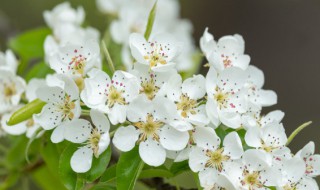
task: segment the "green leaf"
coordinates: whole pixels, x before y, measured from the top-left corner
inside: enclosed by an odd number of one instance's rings
[[[15,112],[14,112],[7,123],[9,126],[18,124],[18,123],[22,122],[31,118],[33,114],[35,114],[40,113],[43,107],[46,103],[47,102],[44,102],[39,99],[35,99],[35,100],[27,104],[26,105]]]
[[[165,169],[160,169],[154,168],[156,169],[150,169],[142,170],[139,176],[139,179],[148,178],[160,177],[165,178],[170,178],[174,176],[171,172]]]
[[[53,143],[50,141],[49,141],[42,145],[42,146],[40,150],[41,155],[49,170],[52,174],[53,175],[57,178],[59,178],[59,156],[56,155],[60,155],[60,154],[57,148],[57,145]]]
[[[64,190],[66,189],[57,177],[58,176],[53,175],[50,170],[49,168],[44,166],[45,167],[41,167],[33,172],[32,175],[33,180],[34,180],[39,187],[44,190],[55,190],[59,189],[60,190]],[[57,157],[57,155],[54,156]]]
[[[116,171],[117,165],[115,164],[110,167],[108,168],[107,169],[101,177],[100,180],[100,182],[110,182],[116,179]]]
[[[19,179],[19,178],[21,174],[21,173],[14,171],[16,172],[11,172],[6,178],[3,182],[0,183],[0,190],[6,190],[15,185]]]
[[[44,61],[40,62],[34,65],[28,72],[26,76],[26,80],[29,81],[33,78],[45,78],[47,74],[49,74],[53,73],[52,69],[44,62],[42,62]]]
[[[96,185],[89,190],[116,190],[116,186],[115,188],[112,184],[106,183],[100,183]]]
[[[186,171],[190,171],[189,165],[187,160],[185,161],[179,162],[175,162],[171,165],[170,170],[171,173],[175,176],[181,173]]]
[[[156,1],[151,10],[148,17],[148,20],[146,28],[144,35],[145,39],[148,40],[151,34],[154,23],[155,18],[156,14],[157,5],[157,1]]]
[[[141,159],[139,155],[138,147],[137,145],[134,149],[128,152],[122,153],[119,159],[116,170],[117,182],[117,189],[120,190],[131,190],[133,189],[141,171],[143,167],[144,163]]]
[[[111,151],[111,147],[109,146],[107,150],[100,155],[99,158],[93,158],[93,161],[91,169],[86,173],[86,179],[91,182],[92,182],[99,178],[105,171],[110,161],[112,152]]]
[[[50,34],[51,30],[48,28],[37,28],[39,29],[34,29],[26,32],[10,40],[8,45],[10,49],[19,54],[20,58],[21,58],[21,62],[18,69],[18,73],[21,74],[28,68],[29,61],[32,59],[41,58],[44,56],[44,49],[43,47],[46,36]]]
[[[16,169],[21,168],[23,163],[25,163],[25,157],[24,155],[26,147],[28,142],[28,138],[24,136],[20,136],[13,139],[15,140],[11,142],[14,142],[13,146],[11,146],[9,151],[6,155],[6,164],[9,169],[12,170]]]
[[[60,157],[59,164],[59,173],[60,179],[64,185],[68,190],[72,190],[81,189],[85,184],[85,180],[83,176],[83,174],[78,174],[73,171],[71,167],[70,162],[72,156],[74,152],[78,149],[76,145],[72,144],[69,144],[62,153]]]

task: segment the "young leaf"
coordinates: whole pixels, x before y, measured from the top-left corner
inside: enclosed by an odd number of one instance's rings
[[[139,179],[150,178],[159,177],[166,178],[170,178],[174,176],[171,172],[165,169],[161,169],[153,168],[155,169],[150,169],[142,170],[140,174]]]
[[[117,182],[117,189],[120,190],[131,190],[133,189],[141,171],[143,167],[144,163],[141,159],[139,155],[138,147],[137,145],[134,149],[128,152],[122,153],[122,154],[119,159],[116,170]]]
[[[100,182],[108,183],[116,179],[116,171],[117,165],[115,164],[110,167],[108,168],[107,169],[101,177],[100,180]]]
[[[32,177],[36,184],[44,190],[58,190],[56,189],[62,190],[66,190],[66,189],[57,177],[58,176],[54,176],[50,171],[48,167],[44,166],[32,172]],[[56,155],[55,156],[56,158]]]
[[[29,81],[33,78],[45,78],[47,74],[53,73],[53,70],[44,62],[40,62],[36,64],[28,71],[28,72],[26,76],[26,80]]]
[[[10,127],[10,125],[15,125],[26,120],[30,119],[34,113],[35,114],[40,113],[43,107],[46,103],[42,101],[39,99],[35,99],[35,100],[27,104],[26,105],[15,112],[14,112],[7,123]]]
[[[183,172],[188,171],[190,170],[189,166],[188,161],[183,161],[181,162],[175,162],[171,165],[170,170],[171,173],[175,176]]]
[[[157,5],[157,1],[156,1],[151,10],[148,17],[148,20],[146,28],[144,35],[145,39],[148,40],[151,34],[154,23],[155,18],[156,14]]]
[[[111,149],[109,145],[109,148],[98,157],[100,158],[95,158],[94,156],[91,169],[86,173],[86,179],[91,182],[92,182],[99,178],[105,171],[110,161],[111,157]]]

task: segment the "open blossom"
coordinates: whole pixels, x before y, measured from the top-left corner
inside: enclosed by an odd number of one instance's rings
[[[22,93],[25,91],[26,85],[25,81],[21,78],[22,77],[17,76],[11,72],[6,70],[0,70],[0,114],[12,111],[19,103],[21,98]]]
[[[68,74],[72,76],[81,76],[79,77],[85,76],[87,72],[95,66],[100,64],[100,51],[99,44],[94,41],[89,41],[82,45],[78,45],[68,44],[63,47],[59,48],[59,52],[55,55],[54,55],[49,59],[50,67],[58,73],[63,74]]]
[[[253,112],[249,112],[242,115],[242,124],[245,129],[248,129],[253,127],[264,128],[267,124],[272,123],[281,123],[282,120],[284,116],[284,112],[283,112],[279,110],[274,110],[276,111],[269,112],[269,113],[265,115],[261,115],[261,111]]]
[[[241,161],[232,162],[227,166],[225,171],[227,175],[229,180],[228,182],[232,182],[237,189],[246,190],[268,190],[270,186],[276,186],[278,182],[281,178],[281,172],[275,168],[271,166],[271,157],[262,150],[248,149],[250,150],[245,151]]]
[[[170,34],[162,34],[156,35],[153,39],[146,41],[143,35],[135,33],[130,35],[130,45],[132,56],[136,59],[137,63],[147,65],[149,66],[151,70],[158,72],[165,72],[170,70],[174,68],[176,64],[174,59],[178,56],[179,52],[179,48],[174,39]]]
[[[315,148],[314,142],[311,141],[306,145],[299,151],[297,153],[295,156],[296,157],[302,159],[305,163],[306,168],[305,173],[306,176],[311,177],[315,177],[320,175],[320,155],[318,154],[314,154]]]
[[[85,15],[84,9],[82,7],[78,7],[76,10],[72,8],[71,9],[70,3],[66,2],[56,6],[52,11],[44,11],[44,18],[46,22],[49,27],[53,28],[60,24],[70,23],[76,25],[80,25],[83,23]]]
[[[170,124],[177,129],[182,131],[194,129],[192,125],[200,126],[204,126],[208,124],[209,120],[207,117],[205,109],[205,105],[200,102],[204,100],[205,93],[206,95],[205,78],[201,75],[195,75],[191,78],[189,78],[182,82],[182,79],[180,75],[175,76],[177,77],[172,77],[169,83],[166,94],[169,99],[176,104],[177,118]]]
[[[199,176],[200,180],[202,186],[208,186],[216,184],[216,179],[219,174],[224,172],[226,165],[227,165],[234,160],[241,158],[243,151],[242,144],[240,138],[236,132],[233,132],[228,134],[225,138],[223,142],[223,146],[220,148],[220,139],[217,135],[211,136],[212,140],[205,143],[206,148],[202,148],[198,147],[195,148],[190,152],[189,165],[192,171],[199,172]]]
[[[18,66],[18,62],[15,56],[11,50],[7,50],[5,53],[1,52],[0,53],[0,70],[4,70],[12,72],[14,74],[15,74]]]
[[[65,139],[74,143],[81,143],[85,145],[81,147],[72,155],[70,163],[73,170],[78,173],[82,173],[87,172],[91,168],[93,156],[97,158],[108,148],[110,141],[109,132],[110,124],[106,116],[102,113],[93,109],[89,112],[92,120],[93,126],[91,125],[89,121],[82,119],[77,119],[67,123],[65,123],[64,128],[60,130],[61,132],[57,138],[63,136]]]
[[[145,65],[140,64],[136,64],[131,72],[132,74],[136,76],[139,81],[140,85],[140,94],[144,94],[147,98],[151,100],[157,96],[162,96],[166,95],[167,92],[170,79],[174,78],[178,76],[180,77],[176,70],[171,70],[167,72],[155,72],[149,69],[149,67]]]
[[[149,165],[154,166],[159,166],[164,163],[166,156],[166,150],[178,151],[185,148],[189,139],[189,135],[187,131],[183,132],[179,131],[167,124],[174,118],[172,118],[175,105],[167,99],[163,97],[157,97],[151,101],[141,94],[140,96],[130,103],[127,113],[128,120],[133,123],[131,125],[118,128],[114,136],[113,143],[120,151],[129,151],[137,144],[139,144],[139,154],[143,161]]]
[[[50,130],[55,128],[65,123],[73,120],[79,118],[81,111],[80,103],[79,92],[78,88],[72,79],[64,75],[57,75],[57,78],[61,80],[56,82],[59,82],[63,81],[63,88],[57,86],[51,87],[42,87],[37,90],[37,97],[41,100],[47,103],[42,109],[41,113],[34,115],[33,118],[35,121],[37,123],[46,130]],[[53,134],[56,132],[54,130]]]
[[[287,138],[283,125],[278,123],[271,123],[262,128],[249,128],[245,135],[245,140],[247,144],[251,147],[258,148],[256,149],[261,149],[270,154],[276,159],[280,160],[284,157],[290,157],[290,151],[285,145],[287,141]]]
[[[88,107],[96,109],[108,114],[111,123],[114,124],[123,123],[126,119],[126,108],[131,101],[139,94],[140,86],[138,81],[136,77],[129,73],[122,71],[116,71],[113,75],[112,80],[108,75],[102,71],[97,69],[92,69],[88,74],[89,78],[85,78],[85,87],[81,93],[81,97],[84,102]]]
[[[230,67],[236,67],[241,69],[246,70],[250,62],[250,57],[244,53],[245,47],[243,37],[237,34],[230,36],[224,36],[215,42],[212,34],[208,33],[208,29],[206,29],[200,42],[201,48],[208,60],[210,65],[219,71],[223,70]]]
[[[219,74],[216,71],[213,67],[211,67],[206,77],[206,87],[208,98],[206,105],[206,109],[208,117],[215,126],[219,126],[220,122],[227,126],[231,128],[236,128],[240,127],[241,123],[241,114],[247,112],[247,105],[244,94],[245,92],[243,88],[245,83],[245,77],[244,72],[240,69],[234,67],[226,69]]]
[[[262,109],[262,107],[271,106],[277,103],[277,96],[275,92],[271,90],[266,90],[262,89],[262,88],[264,84],[264,75],[262,71],[256,67],[254,66],[249,66],[246,71],[247,79],[245,85],[246,90],[247,88],[247,95],[248,105],[249,109],[254,110],[258,110],[258,111]]]

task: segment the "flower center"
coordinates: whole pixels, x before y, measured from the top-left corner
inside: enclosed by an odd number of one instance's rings
[[[134,123],[134,127],[135,125],[139,130],[140,128],[141,134],[139,140],[139,142],[144,141],[149,137],[152,137],[154,140],[159,141],[159,135],[157,134],[158,130],[164,123],[160,122],[161,121],[154,120],[153,116],[150,114],[149,113],[145,122],[138,122]]]
[[[221,56],[223,60],[224,68],[227,68],[232,66],[232,62],[229,58],[229,56],[225,56],[223,53]]]
[[[153,79],[152,79],[148,81],[144,81],[141,83],[142,89],[141,91],[140,89],[140,93],[145,93],[148,98],[148,99],[152,100],[155,96],[158,91],[159,91],[159,87],[155,86],[155,83]]]
[[[114,86],[112,86],[109,88],[108,101],[108,105],[110,108],[113,107],[115,103],[117,103],[121,105],[124,105],[126,103],[124,98],[122,96],[122,92],[117,90]]]
[[[9,99],[17,93],[16,88],[14,84],[12,84],[6,85],[5,83],[4,90],[4,96]]]
[[[59,106],[59,111],[62,112],[63,116],[62,115],[62,120],[67,120],[65,119],[72,120],[74,117],[73,109],[75,108],[75,104],[74,102],[70,100],[70,96],[66,94],[65,97],[65,98],[64,102],[60,105]]]
[[[292,186],[288,184],[286,185],[283,187],[282,186],[283,190],[296,190],[296,187],[292,187]]]
[[[163,50],[163,48],[161,44],[157,44],[157,42],[149,42],[151,46],[154,49],[150,52],[147,52],[147,55],[144,56],[144,59],[149,62],[150,67],[154,67],[158,65],[158,63],[162,64],[163,65],[167,64],[167,61],[165,59],[168,57]],[[165,48],[167,48],[166,46]]]
[[[226,108],[227,106],[228,98],[229,94],[227,93],[222,92],[220,89],[220,88],[217,87],[216,89],[216,93],[214,94],[214,98],[217,102],[220,109],[222,108]]]
[[[92,149],[95,156],[97,158],[99,157],[98,153],[99,149],[99,144],[101,136],[101,135],[98,129],[95,128],[95,130],[94,128],[89,138],[89,144]]]
[[[80,55],[75,56],[72,58],[70,63],[69,64],[68,69],[72,71],[73,74],[79,74],[83,75],[84,74],[84,70],[86,63],[87,58],[83,57],[80,53]]]
[[[205,166],[208,167],[215,168],[219,171],[222,171],[223,166],[223,162],[224,162],[230,159],[230,157],[223,154],[224,149],[222,148],[219,149],[215,151],[207,151],[206,154],[209,158]]]
[[[260,177],[259,172],[254,172],[250,173],[247,171],[245,171],[244,174],[244,180],[241,181],[242,185],[248,185],[250,190],[252,189],[256,189],[253,187],[257,187],[259,188],[263,187],[263,184],[260,182],[259,177]]]
[[[190,113],[194,115],[195,113],[196,115],[196,111],[194,110],[197,105],[197,101],[189,98],[187,95],[183,94],[180,97],[180,102],[177,103],[176,106],[177,104],[177,109],[181,111],[181,116],[185,118],[187,117],[188,113]]]
[[[33,119],[32,118],[28,120],[26,124],[27,127],[30,128],[34,126],[34,124],[35,124]]]

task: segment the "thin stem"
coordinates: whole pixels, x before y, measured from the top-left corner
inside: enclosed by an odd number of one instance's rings
[[[112,138],[114,135],[117,129],[114,130],[109,133],[110,138]]]
[[[303,124],[293,131],[289,137],[287,141],[286,146],[288,146],[291,142],[303,129],[307,127],[311,124],[312,124],[312,121],[308,121],[310,122],[307,122]]]
[[[106,60],[109,66],[109,68],[113,74],[115,71],[115,69],[114,64],[112,60],[108,50],[105,42],[103,40],[101,41],[104,54],[105,54]]]
[[[197,173],[193,173],[194,178],[197,186],[198,190],[202,190],[202,188],[200,184],[199,177]]]

